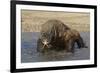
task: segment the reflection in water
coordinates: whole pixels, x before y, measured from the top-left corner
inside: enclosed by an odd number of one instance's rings
[[[82,32],[81,35],[85,41],[85,42],[88,47],[89,48],[85,48],[77,49],[77,45],[75,48],[75,53],[67,53],[65,50],[61,51],[55,51],[53,50],[47,51],[43,53],[37,52],[36,48],[37,48],[36,44],[37,46],[37,41],[39,34],[40,33],[30,32],[22,32],[22,33],[21,37],[22,35],[21,42],[21,61],[22,63],[33,62],[42,62],[53,61],[57,61],[72,60],[85,60],[90,58],[90,48],[89,50],[90,46],[90,33],[88,32]]]

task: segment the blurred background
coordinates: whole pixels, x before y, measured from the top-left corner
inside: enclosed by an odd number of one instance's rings
[[[21,20],[22,24],[21,22],[22,26],[22,32],[39,32],[41,28],[40,26],[47,21],[51,19],[56,19],[61,21],[65,24],[69,26],[70,28],[75,29],[76,29],[80,32],[90,31],[90,14],[85,12],[85,13],[80,12],[82,13],[77,12],[79,13],[71,12],[62,12],[58,11],[60,12],[46,11],[36,11],[32,10],[34,11],[30,10],[21,10]]]

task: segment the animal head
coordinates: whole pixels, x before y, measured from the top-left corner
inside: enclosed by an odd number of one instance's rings
[[[50,41],[51,43],[50,35],[43,33],[41,39],[41,43],[42,41],[43,47],[41,48],[51,48],[51,46]]]

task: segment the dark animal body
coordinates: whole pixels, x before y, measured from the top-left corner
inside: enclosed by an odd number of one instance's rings
[[[61,50],[65,50],[69,52],[74,52],[74,45],[76,42],[79,48],[84,47],[84,43],[83,40],[78,31],[74,30],[70,28],[62,22],[58,20],[49,20],[41,26],[41,34],[38,40],[37,45],[37,50],[40,51],[45,51],[47,49],[55,49],[53,50],[57,49]]]

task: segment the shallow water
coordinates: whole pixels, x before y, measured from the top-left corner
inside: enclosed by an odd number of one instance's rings
[[[71,60],[86,60],[90,58],[90,32],[82,32],[80,33],[82,37],[85,42],[86,46],[88,46],[88,48],[84,48],[78,49],[76,45],[75,47],[75,51],[72,55],[72,53],[68,53],[64,51],[66,50],[62,51],[53,51],[47,52],[44,54],[40,53],[36,51],[37,45],[36,47],[37,43],[37,40],[39,36],[39,33],[33,32],[22,32],[21,37],[21,61],[22,63],[35,62],[40,62],[55,61],[62,61],[66,60],[64,61]]]

